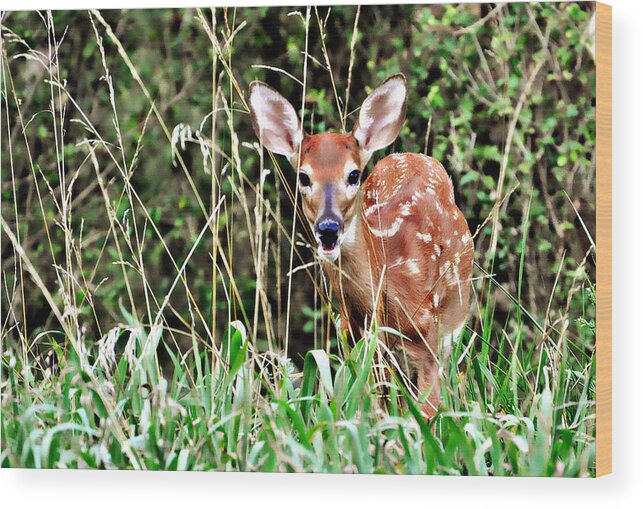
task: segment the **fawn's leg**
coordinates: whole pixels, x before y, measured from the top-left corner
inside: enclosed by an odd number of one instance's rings
[[[416,383],[419,395],[422,401],[422,411],[428,420],[435,416],[439,405],[440,397],[440,389],[439,370],[438,361],[425,344],[406,344],[405,347],[409,363],[417,375]]]

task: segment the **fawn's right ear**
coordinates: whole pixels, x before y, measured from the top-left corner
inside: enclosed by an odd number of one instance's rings
[[[261,143],[272,152],[286,156],[292,161],[293,157],[298,153],[302,137],[299,119],[294,108],[283,96],[267,85],[259,81],[255,81],[250,84],[249,91],[249,107],[254,130]]]
[[[361,106],[358,118],[353,129],[353,135],[359,144],[361,151],[362,164],[364,165],[375,151],[385,147],[392,143],[398,135],[402,127],[406,114],[407,89],[406,80],[403,74],[397,74],[390,77],[372,91]]]

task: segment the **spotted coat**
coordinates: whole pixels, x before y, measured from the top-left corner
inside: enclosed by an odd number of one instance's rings
[[[352,266],[358,264],[369,271],[368,277],[358,276],[355,280],[370,281],[369,288],[353,284],[346,277],[341,288],[352,326],[363,328],[365,321],[374,312],[371,303],[378,301],[378,322],[396,329],[416,343],[425,344],[435,350],[439,337],[449,334],[462,324],[467,314],[473,254],[473,243],[466,220],[455,203],[452,183],[443,166],[435,159],[419,154],[392,154],[379,162],[363,185],[361,229],[368,248],[361,251],[362,256],[352,256],[344,271],[350,274],[359,268]],[[372,298],[379,290],[379,299]]]

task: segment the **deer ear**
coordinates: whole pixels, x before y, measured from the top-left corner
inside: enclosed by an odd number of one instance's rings
[[[267,85],[256,80],[249,86],[249,107],[254,130],[261,143],[272,152],[292,158],[294,154],[298,152],[302,136],[299,119],[294,108],[283,96]]]
[[[386,147],[394,141],[402,127],[406,113],[406,103],[407,93],[406,80],[403,74],[397,74],[390,77],[376,88],[366,99],[361,107],[358,119],[353,129],[353,134],[367,159],[376,150]]]

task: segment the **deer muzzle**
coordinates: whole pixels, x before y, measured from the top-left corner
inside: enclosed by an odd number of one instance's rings
[[[318,243],[320,254],[325,257],[334,260],[339,256],[339,249],[340,239],[343,232],[343,221],[339,218],[333,215],[321,216],[317,221],[315,227],[315,235]]]

